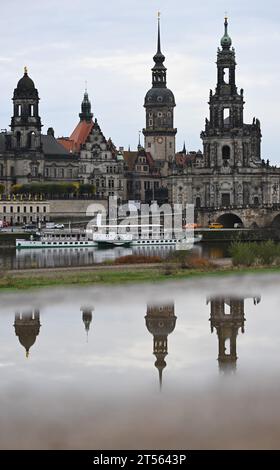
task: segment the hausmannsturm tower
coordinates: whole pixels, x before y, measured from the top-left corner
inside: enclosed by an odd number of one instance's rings
[[[162,169],[163,175],[167,174],[169,165],[174,161],[175,155],[175,136],[178,130],[174,128],[174,109],[176,105],[173,92],[167,88],[166,74],[167,70],[164,64],[165,58],[161,51],[160,22],[160,17],[158,17],[158,30],[157,51],[153,58],[155,64],[152,70],[152,88],[146,93],[144,105],[146,112],[146,126],[143,132],[145,139],[145,150],[151,154],[154,159]]]

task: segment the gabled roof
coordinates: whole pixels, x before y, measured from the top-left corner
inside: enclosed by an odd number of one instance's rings
[[[66,159],[73,158],[73,155],[59,142],[57,140],[54,136],[47,134],[49,135],[41,135],[41,139],[43,150],[43,152],[47,158],[64,158]]]
[[[124,151],[123,154],[124,160],[127,166],[129,172],[130,171],[134,171],[135,165],[138,155],[138,151]]]
[[[81,146],[85,143],[94,125],[94,123],[92,122],[80,121],[72,133],[69,140],[73,140],[75,144],[76,150],[77,151],[79,151]]]
[[[157,172],[155,161],[152,156],[150,152],[146,152],[142,147],[140,150],[136,151],[124,151],[123,154],[124,160],[127,166],[128,171],[135,171],[135,166],[139,157],[144,156],[146,157],[147,165],[149,166],[150,172],[150,173],[154,173]]]
[[[93,121],[88,122],[84,120],[80,121],[68,139],[68,137],[62,137],[57,139],[60,144],[67,150],[71,153],[79,152],[81,147],[86,141],[94,125]]]

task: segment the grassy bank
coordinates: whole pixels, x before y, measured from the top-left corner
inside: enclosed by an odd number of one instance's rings
[[[222,276],[234,274],[247,274],[274,273],[280,273],[280,267],[272,267],[268,266],[249,268],[236,267],[228,268],[190,269],[175,269],[172,273],[158,267],[142,267],[135,269],[125,269],[119,268],[113,271],[105,268],[100,270],[91,270],[77,272],[53,270],[38,274],[36,272],[18,272],[12,275],[10,274],[2,276],[0,280],[0,291],[13,290],[24,290],[44,287],[61,286],[103,284],[108,284],[110,285],[119,284],[146,282],[160,282],[170,280],[174,280],[187,279],[195,277],[216,276]]]

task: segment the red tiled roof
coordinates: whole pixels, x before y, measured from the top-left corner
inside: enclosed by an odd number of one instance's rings
[[[85,143],[94,125],[94,123],[92,122],[80,121],[72,133],[69,138],[62,137],[57,139],[61,145],[62,144],[69,152],[78,152],[83,144]]]
[[[85,143],[87,138],[91,131],[94,125],[94,123],[92,122],[80,121],[72,133],[69,140],[73,140],[77,151],[80,150],[81,145]]]
[[[71,140],[67,137],[59,137],[61,138],[57,138],[57,141],[67,150],[72,153],[75,151],[75,144],[73,140]]]

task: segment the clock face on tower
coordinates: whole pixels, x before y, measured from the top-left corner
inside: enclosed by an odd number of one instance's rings
[[[160,145],[163,141],[164,140],[160,137],[159,138],[158,136],[157,141]]]

